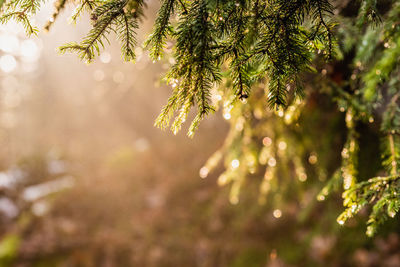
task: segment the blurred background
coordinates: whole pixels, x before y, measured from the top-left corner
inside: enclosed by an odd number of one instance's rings
[[[118,43],[111,38],[111,44],[93,64],[85,65],[74,55],[58,55],[55,48],[69,41],[80,40],[90,28],[89,18],[85,18],[76,26],[67,24],[69,11],[62,13],[49,33],[40,33],[38,37],[27,38],[20,27],[12,23],[0,26],[0,266],[248,266],[400,266],[398,234],[391,232],[372,240],[365,237],[362,226],[343,230],[336,225],[335,218],[340,210],[340,204],[312,204],[315,214],[306,221],[299,219],[298,211],[287,214],[257,204],[257,186],[249,184],[239,205],[229,204],[229,188],[217,187],[217,171],[205,179],[199,178],[199,170],[210,155],[221,146],[228,131],[228,125],[219,114],[207,118],[202,124],[194,139],[187,138],[184,129],[176,136],[153,127],[154,121],[171,90],[160,82],[163,73],[169,67],[168,62],[152,63],[147,55],[139,46],[136,50],[137,64],[125,63],[121,59]],[[138,34],[140,44],[151,30],[158,1],[148,1],[148,14]],[[53,7],[49,2],[38,15],[36,24],[43,25],[51,14]],[[318,217],[322,207],[330,212],[326,218]]]

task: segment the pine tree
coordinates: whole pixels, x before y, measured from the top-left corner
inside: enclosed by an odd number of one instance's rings
[[[400,2],[392,0],[331,1],[325,0],[235,0],[162,0],[153,29],[145,44],[154,60],[162,60],[167,40],[174,44],[173,54],[174,62],[166,75],[166,81],[173,86],[172,94],[155,123],[160,129],[170,127],[175,134],[179,131],[193,107],[197,112],[189,128],[188,135],[192,137],[206,115],[221,108],[224,118],[228,120],[231,128],[223,147],[213,155],[200,171],[200,176],[204,177],[224,159],[225,170],[217,180],[221,185],[232,184],[230,200],[234,204],[239,201],[239,193],[246,180],[260,178],[260,203],[269,202],[271,206],[279,206],[286,198],[293,198],[293,189],[301,189],[306,180],[308,185],[320,186],[319,181],[328,181],[316,199],[324,200],[342,185],[344,210],[337,220],[342,225],[366,206],[370,207],[367,234],[372,236],[388,217],[394,217],[400,208],[400,183],[399,174],[400,152],[399,64],[400,52]],[[136,32],[146,6],[143,0],[81,0],[70,18],[75,22],[83,12],[89,12],[94,25],[81,43],[70,43],[60,47],[60,53],[75,52],[83,60],[90,62],[100,53],[111,32],[115,32],[120,43],[124,60],[135,60]],[[38,31],[29,18],[40,8],[41,0],[4,0],[0,2],[1,10],[0,23],[13,19],[21,23],[29,36]],[[381,165],[374,169],[364,167],[366,150],[373,154],[366,157],[381,156]],[[372,133],[379,138],[380,149],[369,151],[363,138]],[[66,6],[67,0],[58,0],[55,5],[55,12],[45,27],[48,31],[56,17]],[[317,122],[323,124],[318,134],[310,130],[320,127]],[[342,146],[341,152],[335,148]]]

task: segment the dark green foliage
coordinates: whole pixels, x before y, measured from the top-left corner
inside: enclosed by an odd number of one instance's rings
[[[191,106],[196,105],[198,109],[198,113],[189,131],[189,136],[193,135],[193,131],[199,122],[212,108],[207,97],[200,96],[194,98],[194,92],[200,90],[206,96],[212,87],[218,84],[222,69],[229,67],[228,78],[232,80],[233,93],[243,100],[249,96],[253,84],[268,76],[269,84],[268,101],[271,107],[278,108],[287,104],[288,88],[293,87],[293,96],[302,96],[302,91],[298,75],[303,71],[309,69],[313,50],[323,50],[327,57],[332,57],[334,44],[332,30],[333,25],[327,22],[331,13],[332,8],[328,1],[268,1],[268,3],[260,1],[208,1],[186,3],[179,1],[163,1],[156,23],[155,29],[146,44],[153,45],[151,52],[154,59],[159,59],[161,55],[161,50],[168,35],[177,39],[175,55],[176,63],[167,76],[168,81],[177,86],[157,121],[157,125],[163,127],[167,126],[175,111],[179,111],[172,127],[173,132],[178,130]],[[206,65],[206,72],[209,77],[205,87],[202,83],[191,84],[188,80],[195,81],[193,70],[197,69],[196,64],[201,61],[201,69]],[[174,10],[175,5],[179,10],[177,25],[173,31],[170,25],[170,17]],[[306,27],[306,20],[310,26]]]

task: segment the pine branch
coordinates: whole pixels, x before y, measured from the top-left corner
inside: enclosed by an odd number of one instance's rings
[[[372,178],[367,181],[358,183],[353,187],[347,190],[343,193],[343,197],[345,200],[344,205],[346,209],[337,219],[340,224],[344,224],[344,222],[359,212],[361,208],[370,203],[376,201],[374,205],[368,221],[367,234],[369,236],[373,236],[376,232],[378,227],[389,217],[394,217],[400,208],[400,201],[396,195],[400,194],[400,189],[396,186],[400,178],[397,174],[392,176],[382,177],[376,177]]]
[[[4,15],[0,17],[0,24],[4,24],[13,19],[17,22],[21,23],[24,28],[26,34],[29,36],[36,34],[37,34],[38,30],[37,27],[33,26],[26,12],[22,11],[14,11],[16,12],[11,12]]]
[[[60,12],[65,8],[65,3],[66,5],[67,0],[59,0],[54,3],[55,10],[52,15],[50,19],[49,19],[44,27],[45,31],[49,31],[51,27],[57,18]]]
[[[77,5],[69,19],[69,22],[72,23],[76,23],[77,19],[80,17],[83,12],[87,11],[91,11],[95,8],[96,4],[97,3],[93,0],[83,0]]]
[[[120,40],[123,57],[126,61],[134,60],[135,56],[134,51],[134,47],[136,44],[135,31],[138,27],[136,10],[128,14],[125,10],[126,7],[129,2],[118,0],[116,1],[109,1],[95,9],[92,14],[92,18],[95,22],[94,26],[88,34],[80,44],[73,42],[60,47],[59,49],[60,53],[71,52],[76,52],[81,59],[89,63],[94,59],[94,57],[100,53],[100,47],[104,48],[104,41],[110,42],[106,37],[112,32],[116,32],[118,39]]]
[[[333,58],[333,36],[331,28],[326,21],[324,17],[333,15],[333,11],[332,13],[333,8],[329,1],[323,0],[316,0],[316,9],[314,12],[314,20],[318,21],[317,28],[321,25],[324,27],[325,31],[328,41],[328,53],[327,55],[329,61]]]
[[[159,60],[162,55],[162,51],[165,46],[167,36],[172,33],[172,29],[170,25],[170,18],[174,12],[175,0],[163,0],[162,4],[159,11],[158,10],[157,18],[155,22],[155,27],[152,33],[146,41],[145,44],[146,47],[151,47],[150,52],[150,56],[155,60]],[[185,9],[186,11],[186,6]],[[187,11],[186,12],[187,15]]]
[[[122,53],[125,61],[131,61],[135,59],[135,58],[134,48],[136,44],[136,40],[135,36],[137,27],[138,29],[137,19],[133,16],[130,14],[126,14],[124,11],[123,13],[119,18],[119,20],[117,24],[117,34],[121,44]]]
[[[188,12],[179,24],[177,33],[179,37],[177,41],[175,57],[177,61],[167,76],[168,80],[173,82],[176,87],[171,97],[156,121],[156,126],[163,128],[167,127],[174,111],[180,110],[180,114],[175,120],[172,126],[172,131],[175,133],[179,130],[186,117],[192,104],[197,106],[197,114],[190,126],[188,135],[192,137],[201,120],[214,108],[210,106],[210,89],[214,83],[219,81],[218,69],[214,62],[210,62],[213,57],[210,51],[213,41],[209,34],[210,24],[208,17],[207,7],[205,1],[193,2]],[[182,112],[186,112],[185,116]]]
[[[23,26],[26,33],[29,36],[38,32],[37,27],[33,26],[30,17],[34,15],[40,7],[41,1],[39,0],[17,0],[19,1],[14,0],[14,1],[0,3],[2,7],[1,12],[4,14],[0,16],[0,24],[4,24],[10,21],[10,20],[14,20],[19,23]]]
[[[391,134],[389,134],[388,137],[389,146],[390,154],[389,161],[390,171],[391,175],[398,175],[397,167],[399,160],[400,156],[399,149],[399,142],[395,142],[395,137]]]
[[[359,27],[362,27],[368,23],[372,23],[376,25],[381,21],[381,19],[378,11],[376,6],[377,2],[377,0],[362,0],[359,12],[359,15],[357,23]]]

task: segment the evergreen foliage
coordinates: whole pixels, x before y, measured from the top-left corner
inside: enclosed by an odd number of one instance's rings
[[[275,207],[282,199],[292,197],[293,188],[302,188],[302,184],[311,177],[317,177],[320,182],[329,179],[317,198],[322,201],[342,184],[344,211],[337,219],[340,224],[354,216],[366,206],[372,207],[367,224],[367,234],[371,236],[388,217],[394,217],[399,210],[400,119],[399,96],[400,19],[400,2],[387,0],[338,1],[318,0],[235,0],[162,0],[152,33],[145,44],[154,60],[161,60],[168,39],[174,43],[174,62],[166,76],[166,81],[174,87],[172,94],[156,121],[156,125],[161,128],[170,127],[175,134],[180,130],[193,106],[198,110],[187,133],[192,137],[203,117],[221,107],[225,119],[229,120],[231,128],[224,146],[212,156],[199,173],[203,178],[224,158],[225,170],[218,180],[221,185],[231,183],[231,203],[239,202],[239,192],[247,177],[262,177],[260,188],[260,203],[269,202]],[[100,51],[111,32],[115,32],[121,44],[123,58],[128,61],[134,60],[135,34],[140,19],[143,15],[144,2],[140,0],[81,0],[70,20],[76,21],[82,12],[90,11],[93,27],[81,43],[70,43],[60,47],[60,52],[76,52],[81,59],[91,62]],[[370,173],[367,180],[360,174],[362,127],[366,127],[380,136],[382,167],[375,173]],[[41,2],[34,0],[2,1],[1,23],[14,19],[23,24],[28,35],[36,32],[29,19],[39,8]],[[341,163],[335,165],[335,160],[320,161],[320,154],[328,155],[336,152],[332,144],[333,137],[327,141],[315,141],[310,137],[319,138],[306,127],[317,127],[314,123],[332,119],[332,128],[322,127],[327,135],[331,129],[343,130],[339,122],[343,117],[338,111],[344,112],[345,137],[337,143],[341,146]],[[58,0],[51,23],[64,7],[67,0]],[[314,105],[325,117],[312,113]],[[316,95],[329,100],[319,104]],[[298,177],[294,184],[290,177]]]
[[[121,44],[121,48],[124,60],[130,61],[135,59],[134,48],[136,44],[135,30],[138,28],[138,18],[142,13],[143,1],[133,1],[119,0],[117,1],[108,1],[97,6],[91,13],[91,19],[93,20],[94,24],[92,29],[80,44],[73,42],[60,47],[59,49],[61,53],[70,52],[74,52],[78,53],[79,57],[89,63],[100,53],[100,47],[104,48],[104,41],[110,42],[107,37],[111,32],[115,32]],[[75,13],[73,18],[75,18],[77,13]]]

